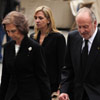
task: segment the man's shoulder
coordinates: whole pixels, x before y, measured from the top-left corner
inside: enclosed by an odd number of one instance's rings
[[[73,30],[75,31],[71,31],[67,34],[71,37],[75,37],[73,38],[77,37],[81,37],[79,31],[77,30]]]
[[[69,34],[76,34],[80,32],[77,30],[72,30],[74,31],[69,31]]]

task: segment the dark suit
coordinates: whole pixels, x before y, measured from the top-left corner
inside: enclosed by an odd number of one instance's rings
[[[65,39],[63,35],[59,33],[49,33],[45,38],[42,44],[42,46],[44,50],[46,58],[47,70],[47,72],[49,76],[51,87],[51,92],[53,92],[57,91],[60,83],[61,75],[61,68],[66,65],[65,64],[66,46],[66,42]],[[39,42],[40,36],[40,32],[36,41]],[[32,34],[31,37],[33,37]]]
[[[27,36],[22,40],[20,47],[19,51],[16,57],[15,54],[15,42],[13,41],[7,43],[4,47],[4,53],[3,66],[2,79],[1,81],[0,100],[16,100],[18,98],[17,100],[46,100],[50,100],[50,86],[49,82],[45,68],[46,68],[43,56],[41,47],[34,41],[30,40]],[[14,99],[12,98],[16,98]]]
[[[90,100],[100,100],[100,76],[99,78],[100,74],[100,30],[98,30],[95,38],[94,39],[90,52],[88,56],[88,59],[87,64],[85,68],[85,72],[84,73],[82,69],[81,71],[81,54],[82,44],[82,40],[83,40],[81,36],[80,36],[78,31],[74,31],[69,33],[68,38],[67,50],[66,61],[66,66],[68,66],[64,69],[64,73],[62,73],[64,77],[62,81],[62,83],[61,92],[68,93],[71,99],[72,100],[83,100],[83,96],[85,93],[89,99]]]

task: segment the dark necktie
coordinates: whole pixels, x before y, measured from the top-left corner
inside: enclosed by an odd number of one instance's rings
[[[85,47],[84,45],[82,52],[81,57],[82,63],[81,61],[82,66],[82,70],[85,69],[87,63],[88,55],[88,40],[85,40]]]

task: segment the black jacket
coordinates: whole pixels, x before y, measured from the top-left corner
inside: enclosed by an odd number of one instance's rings
[[[81,68],[81,56],[82,42],[83,40],[78,31],[74,31],[70,33],[69,32],[67,46],[66,64],[66,66],[67,66],[64,72],[64,77],[61,87],[61,92],[68,93],[70,97],[71,98],[73,98],[70,100],[83,100],[82,98],[84,90],[85,91],[89,98],[89,100],[100,100],[100,76],[99,78],[100,74],[100,30],[98,30],[93,42],[90,52],[89,52],[87,64],[85,68],[85,73]]]
[[[42,46],[44,50],[46,58],[47,72],[49,76],[51,87],[51,92],[53,92],[57,91],[60,83],[61,77],[61,68],[66,65],[65,64],[66,46],[66,43],[65,38],[62,34],[58,33],[49,33],[45,38],[42,44]],[[40,35],[42,33],[39,33],[39,34],[36,41],[39,43]],[[34,38],[34,34],[33,35],[32,33],[31,38]]]
[[[19,98],[19,100],[50,100],[50,87],[49,80],[47,76],[46,70],[46,66],[44,61],[44,57],[43,55],[41,46],[40,46],[34,41],[33,41],[26,36],[23,40],[20,46],[19,52],[18,53],[16,57],[15,54],[15,42],[13,41],[8,42],[4,47],[4,51],[3,66],[2,76],[0,92],[0,100],[10,100],[15,96]]]

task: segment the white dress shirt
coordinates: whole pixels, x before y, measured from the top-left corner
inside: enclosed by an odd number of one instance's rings
[[[88,43],[88,54],[89,54],[93,41],[97,33],[97,26],[96,29],[91,38],[89,38]],[[83,38],[83,41],[82,50],[85,45],[85,38]]]

